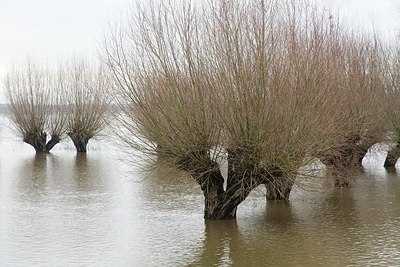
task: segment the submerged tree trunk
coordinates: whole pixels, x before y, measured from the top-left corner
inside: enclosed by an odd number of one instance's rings
[[[356,142],[358,139],[353,138],[347,142],[349,143],[333,155],[328,155],[320,159],[323,164],[326,165],[327,169],[331,171],[332,175],[334,178],[334,183],[336,187],[348,187],[350,184],[347,173],[355,167],[361,166],[364,155],[359,149]]]
[[[202,179],[204,182],[201,186],[204,196],[204,218],[211,220],[221,220],[236,219],[236,207],[234,207],[229,203],[225,203],[225,192],[223,187],[224,179],[219,169],[220,168],[212,170],[209,174],[205,174],[209,177]]]
[[[87,135],[80,134],[68,133],[69,136],[73,142],[77,152],[80,153],[85,153],[87,150],[87,145],[89,141],[90,137],[86,136]]]
[[[239,204],[243,201],[246,196],[242,195],[237,186],[236,187],[229,183],[229,172],[228,177],[227,189],[224,191],[224,178],[217,163],[210,161],[206,169],[200,168],[196,170],[194,177],[201,187],[204,197],[204,219],[209,220],[229,220],[236,219],[236,211]]]
[[[228,173],[227,186],[226,190],[224,192],[223,185],[224,179],[219,169],[213,171],[209,177],[210,182],[202,188],[205,198],[204,218],[210,220],[229,220],[236,219],[237,208],[242,201],[246,198],[253,189],[260,184],[256,182],[257,178],[253,181],[245,172],[235,172],[233,175]]]
[[[254,188],[261,184],[257,175],[253,173],[252,167],[247,165],[240,161],[236,161],[232,153],[228,153],[228,174],[226,184],[226,188],[224,191],[224,178],[221,173],[218,163],[211,160],[208,156],[205,151],[202,157],[203,159],[208,158],[208,164],[206,160],[197,162],[191,161],[192,157],[186,159],[182,159],[179,166],[183,169],[189,171],[201,187],[204,197],[204,218],[207,220],[229,220],[236,219],[237,206],[245,199]],[[197,152],[196,156],[202,155],[203,152]]]
[[[180,169],[186,171],[192,175],[192,176],[200,186],[204,196],[204,219],[209,220],[231,220],[236,218],[236,213],[237,207],[244,199],[248,195],[243,195],[238,183],[234,183],[235,172],[229,171],[228,170],[227,187],[224,191],[224,178],[220,170],[218,163],[212,161],[207,150],[203,151],[195,151],[184,157],[178,158],[170,150],[159,144],[158,143],[156,150],[158,160],[172,163]]]
[[[177,158],[167,149],[159,145],[156,150],[159,159],[164,159],[180,169],[189,172],[200,186],[204,196],[204,218],[207,220],[231,220],[236,219],[237,208],[240,203],[245,200],[252,190],[261,184],[264,184],[271,181],[271,171],[258,170],[248,163],[246,156],[238,157],[238,152],[232,153],[232,151],[228,151],[228,170],[226,182],[226,189],[224,189],[224,178],[220,170],[219,164],[211,159],[207,150],[201,151],[195,151],[188,153],[185,157]]]
[[[353,169],[354,171],[354,167],[353,165],[349,165],[345,166],[341,165],[342,166],[327,166],[330,171],[333,178],[335,187],[349,187],[350,185],[350,179],[352,171]]]
[[[395,167],[395,165],[397,161],[400,156],[400,144],[397,144],[395,147],[389,150],[386,158],[384,163],[384,167]]]
[[[331,157],[329,158],[325,158],[321,159],[321,161],[327,168],[331,173],[334,179],[334,183],[336,187],[346,187],[350,185],[350,183],[347,176],[347,172],[352,168],[354,167],[354,165],[344,159],[339,158],[335,157]]]
[[[39,135],[40,136],[34,135],[27,136],[22,140],[25,142],[29,144],[35,149],[36,153],[49,153],[52,148],[57,144],[59,143],[61,139],[58,135],[53,135],[50,140],[46,143],[47,139],[47,134],[43,132]]]
[[[46,145],[46,152],[49,153],[52,148],[57,144],[59,143],[61,139],[60,138],[58,135],[53,135]]]
[[[294,183],[293,179],[284,179],[284,181],[282,177],[282,180],[275,180],[265,184],[266,190],[266,197],[267,201],[273,201],[278,200],[276,201],[282,200],[286,201],[289,200],[290,193],[292,189]]]
[[[46,133],[43,132],[38,135],[33,135],[25,136],[23,140],[26,143],[30,145],[35,149],[36,153],[45,153],[47,152],[46,145],[46,141],[47,137]]]
[[[350,184],[350,180],[348,174],[356,167],[362,167],[362,161],[368,150],[376,143],[368,139],[367,141],[361,139],[359,136],[356,135],[348,139],[347,143],[344,148],[340,149],[337,155],[329,156],[321,160],[331,171],[334,178],[334,183],[336,187],[348,187]]]
[[[326,166],[327,169],[331,174],[333,178],[335,187],[348,187],[350,184],[347,173],[354,166],[347,161],[337,157],[331,157],[325,157],[320,159],[322,163]]]

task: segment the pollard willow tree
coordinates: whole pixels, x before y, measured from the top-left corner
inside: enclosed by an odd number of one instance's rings
[[[389,128],[389,135],[390,141],[394,144],[390,148],[384,163],[384,167],[394,167],[400,155],[400,88],[400,48],[396,47],[393,53],[389,55],[387,62],[388,63],[386,69],[385,89],[386,95],[385,99],[386,109],[386,116]]]
[[[60,90],[60,80],[52,74],[46,67],[29,62],[23,67],[15,67],[8,72],[5,81],[6,95],[10,105],[11,119],[17,130],[22,136],[24,142],[30,145],[35,149],[36,153],[49,153],[52,148],[61,140],[66,119],[65,110],[61,107],[62,101]],[[50,138],[47,142],[48,134]]]
[[[361,166],[363,157],[371,147],[373,145],[385,140],[387,130],[384,109],[384,89],[383,76],[384,66],[383,62],[384,56],[384,50],[377,37],[371,38],[361,34],[348,34],[342,46],[334,49],[336,54],[335,59],[330,61],[335,68],[331,73],[330,78],[334,78],[336,84],[333,87],[336,93],[341,96],[336,103],[338,110],[335,120],[335,131],[341,133],[332,147],[326,151],[325,155],[319,159],[331,170],[335,178],[335,186],[349,186],[348,172],[355,167]]]
[[[327,36],[329,27],[327,17],[304,5],[298,5],[291,1],[223,1],[197,8],[190,3],[152,5],[145,9],[138,7],[126,26],[111,30],[104,44],[104,59],[114,79],[120,114],[119,120],[123,129],[120,136],[125,145],[147,157],[157,159],[187,172],[199,185],[205,198],[204,219],[234,219],[239,204],[259,185],[266,184],[270,190],[281,191],[293,185],[300,168],[320,156],[332,145],[333,135],[341,134],[332,131],[331,118],[336,116],[336,107],[331,106],[331,84],[324,80],[330,69],[323,52],[329,44]],[[226,177],[222,175],[220,168],[225,158],[228,166]]]
[[[67,113],[67,117],[65,129],[66,132],[73,142],[78,153],[87,152],[87,145],[90,139],[99,135],[101,131],[105,128],[109,120],[110,116],[108,107],[111,100],[110,96],[106,94],[109,85],[105,73],[102,68],[83,60],[77,61],[76,60],[59,68],[60,77],[63,77],[62,87]]]

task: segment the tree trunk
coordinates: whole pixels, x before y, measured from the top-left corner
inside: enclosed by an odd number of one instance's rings
[[[84,135],[70,134],[69,135],[75,146],[77,152],[80,153],[85,153],[87,150],[87,145],[90,138]]]
[[[231,220],[236,218],[236,210],[241,201],[234,197],[232,198],[230,193],[226,192],[224,189],[224,178],[220,170],[218,163],[212,161],[207,150],[201,151],[193,151],[193,154],[188,153],[188,155],[181,158],[175,158],[171,152],[160,144],[156,146],[157,159],[161,161],[165,160],[172,163],[180,169],[190,173],[192,176],[200,186],[204,196],[204,219],[209,220]]]
[[[320,159],[322,163],[326,165],[328,169],[330,169],[334,178],[334,182],[336,187],[347,187],[351,184],[348,176],[349,171],[354,170],[354,167],[362,167],[362,161],[368,150],[376,143],[371,141],[372,139],[368,141],[362,140],[357,134],[347,140],[347,144],[343,147],[333,154]]]
[[[286,179],[282,181],[272,181],[270,182],[265,184],[266,190],[266,197],[267,201],[276,201],[274,200],[281,201],[281,200],[288,201],[289,199],[290,193],[294,183],[295,182],[291,179],[286,178],[288,179]]]
[[[209,167],[208,170],[203,172],[197,176],[197,180],[201,186],[205,199],[204,218],[207,220],[231,220],[236,218],[237,207],[259,183],[257,183],[248,176],[248,170],[244,171],[240,171],[240,169],[236,167],[234,170],[228,167],[227,187],[225,191],[223,187],[224,183],[224,179],[217,163],[213,162]]]
[[[46,145],[46,141],[47,137],[46,133],[43,132],[39,134],[41,135],[33,135],[25,136],[23,140],[26,143],[30,145],[35,149],[36,153],[45,153],[47,152]]]
[[[204,218],[208,220],[229,220],[236,219],[237,208],[239,205],[249,194],[256,186],[256,184],[253,184],[250,186],[243,181],[243,183],[237,183],[234,185],[229,185],[229,181],[225,193],[223,187],[223,178],[219,170],[212,175],[214,182],[207,187],[209,188],[203,191],[205,198],[205,203]],[[244,177],[241,174],[240,177]],[[247,180],[246,178],[243,179]]]
[[[396,147],[393,148],[389,150],[386,158],[384,163],[384,167],[395,167],[395,165],[397,161],[400,156],[400,144],[397,144]]]
[[[225,199],[226,195],[223,187],[224,179],[219,169],[212,171],[209,176],[208,180],[205,185],[202,186],[203,193],[205,198],[204,219],[211,220],[228,220],[236,218],[236,206],[231,203],[225,203]]]
[[[236,154],[228,152],[228,173],[226,190],[224,190],[224,178],[221,173],[218,163],[211,160],[209,155],[209,151],[206,150],[202,151],[196,151],[176,161],[176,166],[181,169],[190,173],[202,189],[204,197],[204,218],[207,220],[229,220],[236,219],[237,206],[246,198],[253,189],[262,183],[267,182],[258,178],[263,176],[256,174],[252,166],[243,162],[243,160],[237,160]],[[158,152],[163,154],[164,149],[158,145]]]
[[[341,157],[334,156],[321,159],[321,161],[327,168],[331,173],[334,179],[334,183],[336,187],[347,187],[351,184],[350,183],[347,176],[348,171],[352,169],[357,165],[353,159],[354,158],[347,157],[347,158],[343,155],[339,156]]]
[[[237,208],[240,203],[245,200],[252,190],[260,184],[259,174],[255,173],[253,166],[245,161],[246,157],[241,155],[241,151],[237,150],[233,151],[228,149],[228,162],[227,185],[224,193],[223,184],[224,180],[219,168],[214,168],[214,170],[210,176],[216,182],[208,184],[212,186],[212,189],[204,190],[203,188],[203,192],[210,192],[204,194],[206,205],[204,218],[211,220],[229,220],[236,219]]]
[[[332,177],[334,178],[334,183],[335,187],[348,187],[350,186],[350,182],[349,175],[351,175],[351,171],[355,168],[349,165],[347,169],[343,166],[341,166],[338,168],[334,166],[330,168],[331,170]]]
[[[49,153],[52,148],[61,141],[60,140],[60,139],[58,135],[53,135],[46,145],[46,152]]]

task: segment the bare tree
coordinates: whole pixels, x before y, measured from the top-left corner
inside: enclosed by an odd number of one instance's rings
[[[394,50],[388,57],[386,69],[385,83],[386,95],[385,99],[386,109],[386,114],[389,126],[389,132],[390,140],[393,144],[389,150],[386,158],[384,163],[384,167],[394,167],[397,161],[400,156],[400,108],[399,110],[400,102],[400,47],[395,47]]]
[[[62,100],[60,96],[59,86],[54,78],[46,67],[30,62],[23,67],[16,67],[10,70],[6,76],[5,83],[6,95],[10,104],[11,110],[11,118],[16,128],[22,136],[24,142],[28,143],[35,149],[36,153],[48,153],[61,139],[64,131],[65,119],[65,112],[60,106]],[[46,141],[49,134],[50,140]]]
[[[341,133],[337,137],[337,141],[320,159],[332,172],[335,177],[335,184],[338,186],[348,186],[349,182],[346,172],[355,167],[361,166],[363,157],[372,145],[385,140],[387,130],[384,111],[384,99],[383,66],[384,51],[377,38],[369,38],[363,35],[353,35],[347,35],[344,42],[340,48],[335,49],[335,54],[337,65],[334,64],[336,71],[332,70],[330,76],[335,78],[335,85],[331,88],[335,88],[338,110],[334,125],[335,131]]]
[[[111,97],[105,93],[109,86],[104,71],[99,67],[92,65],[85,61],[74,61],[60,68],[58,74],[64,97],[68,115],[67,114],[66,131],[67,135],[71,138],[76,148],[77,152],[86,152],[88,143],[90,139],[98,135],[105,127],[109,119],[108,104],[110,103]]]

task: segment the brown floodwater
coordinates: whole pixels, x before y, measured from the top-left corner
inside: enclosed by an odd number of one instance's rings
[[[364,169],[354,174],[352,186],[346,189],[335,189],[329,179],[321,178],[302,189],[295,187],[290,203],[266,203],[263,188],[257,189],[239,207],[237,221],[204,222],[203,217],[203,197],[199,188],[193,181],[179,174],[158,170],[146,175],[138,168],[119,160],[116,148],[110,147],[106,139],[93,142],[87,155],[76,155],[72,143],[66,142],[58,145],[50,155],[36,156],[33,149],[21,142],[14,133],[4,127],[0,144],[0,266],[15,266],[229,266],[343,266],[400,265],[400,176],[393,170],[389,172],[382,168],[384,152],[371,155],[364,160]]]

